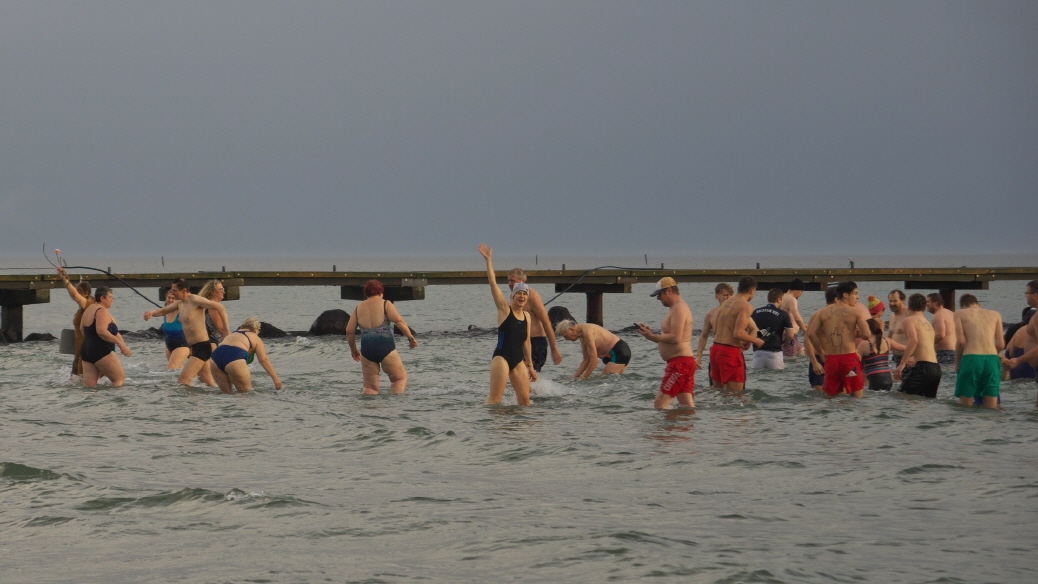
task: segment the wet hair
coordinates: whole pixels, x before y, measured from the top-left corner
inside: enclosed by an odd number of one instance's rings
[[[737,290],[740,294],[749,292],[756,289],[757,283],[755,279],[751,276],[743,276],[739,281]]]
[[[1026,286],[1031,293],[1038,293],[1038,279],[1030,281],[1026,285]]]
[[[943,297],[938,293],[932,293],[927,295],[927,299],[929,299],[931,303],[942,308],[944,305]]]
[[[516,267],[509,271],[509,275],[515,276],[519,280],[525,282],[527,279],[527,275],[525,271],[521,268]]]
[[[364,285],[364,294],[366,298],[374,297],[384,293],[384,286],[378,279],[371,279]]]
[[[879,351],[883,336],[883,326],[874,319],[869,318],[867,321],[870,332],[874,338],[875,344],[874,350],[878,352]]]
[[[250,317],[246,319],[242,322],[242,324],[237,328],[242,329],[246,329],[258,334],[261,328],[260,321],[254,317]]]
[[[105,286],[101,286],[96,289],[94,295],[96,302],[100,302],[103,298],[112,293],[112,288]]]
[[[779,301],[784,295],[784,291],[780,288],[773,288],[769,290],[767,299],[769,303],[774,303]]]
[[[91,294],[91,287],[88,281],[82,281],[76,284],[75,288],[79,294],[85,297],[89,297]]]
[[[804,283],[801,279],[797,278],[790,282],[788,289],[791,291],[797,291],[795,290],[804,291]]]
[[[891,291],[888,295],[893,294],[897,296],[903,303],[906,299],[906,296],[904,292],[900,289],[896,289]]]
[[[207,299],[211,299],[216,292],[216,285],[223,283],[219,280],[214,279],[206,282],[197,295]]]
[[[564,320],[559,322],[555,329],[556,336],[563,336],[571,329],[578,324],[574,321],[568,320]]]
[[[979,304],[977,298],[972,294],[967,293],[960,296],[960,308],[966,308],[973,305]]]
[[[919,293],[915,293],[908,297],[908,310],[915,312],[921,312],[925,311],[926,303],[926,297]]]
[[[852,281],[845,281],[839,283],[836,287],[836,292],[837,298],[841,298],[845,295],[853,293],[857,288],[857,284]]]
[[[181,290],[189,290],[187,282],[182,278],[176,278],[172,283],[171,287]]]
[[[827,306],[828,305],[832,304],[836,301],[837,295],[836,291],[836,287],[831,286],[826,289],[825,294],[825,298]]]
[[[733,288],[727,283],[722,282],[715,286],[715,296],[720,294],[725,293],[731,295],[735,294]]]

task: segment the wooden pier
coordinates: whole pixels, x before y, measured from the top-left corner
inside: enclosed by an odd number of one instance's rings
[[[861,281],[902,281],[906,290],[932,290],[941,292],[947,308],[955,309],[955,290],[987,290],[990,282],[998,280],[1027,281],[1038,278],[1038,267],[964,268],[892,268],[699,270],[695,269],[596,270],[589,273],[585,270],[544,270],[528,271],[528,283],[554,284],[556,292],[584,293],[587,301],[586,322],[603,324],[603,293],[630,293],[633,283],[654,283],[667,275],[679,282],[736,282],[743,276],[753,276],[758,282],[758,289],[786,288],[791,280],[798,278],[804,281],[806,290],[824,290],[830,283],[848,280]],[[193,289],[212,279],[222,279],[226,292],[225,300],[238,300],[241,286],[339,286],[341,299],[363,300],[363,285],[370,279],[379,279],[386,287],[385,298],[396,301],[425,299],[425,287],[432,285],[480,285],[486,283],[486,271],[351,272],[219,272],[114,274],[134,288],[158,288],[157,301],[161,304],[172,280],[182,276]],[[0,275],[0,334],[13,341],[22,339],[24,305],[50,302],[51,289],[64,287],[61,280],[56,274],[27,274],[23,275]],[[105,274],[89,273],[81,276],[93,286],[124,287],[123,283]],[[507,283],[507,271],[497,271],[498,284]]]

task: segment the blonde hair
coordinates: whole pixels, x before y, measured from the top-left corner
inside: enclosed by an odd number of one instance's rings
[[[260,322],[257,318],[253,317],[249,317],[240,325],[239,329],[247,329],[253,332],[258,334],[261,327]]]
[[[214,279],[208,281],[201,289],[198,294],[200,296],[207,299],[211,298],[215,292],[215,288],[217,284],[221,283],[223,282],[219,280]]]
[[[555,332],[556,336],[564,336],[571,329],[577,325],[576,321],[568,320],[562,320],[556,327]]]

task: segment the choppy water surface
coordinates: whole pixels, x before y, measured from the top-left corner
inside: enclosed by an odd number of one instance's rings
[[[547,368],[532,408],[483,406],[494,337],[468,328],[493,326],[492,302],[485,287],[433,287],[426,301],[400,304],[401,313],[419,333],[419,348],[402,352],[412,380],[405,396],[361,397],[360,372],[343,339],[303,338],[267,341],[285,388],[279,393],[255,364],[256,392],[224,396],[207,388],[181,388],[164,368],[161,342],[132,338],[126,388],[87,390],[67,380],[71,357],[59,355],[56,343],[0,346],[0,580],[6,582],[81,581],[302,582],[498,581],[909,582],[1034,582],[1038,576],[1038,418],[1034,382],[1005,384],[1001,412],[961,408],[952,399],[954,373],[947,371],[937,401],[869,393],[864,400],[824,399],[807,386],[804,358],[781,372],[752,372],[742,395],[697,388],[696,412],[656,412],[651,405],[663,367],[650,342],[625,334],[636,356],[625,376],[577,382],[568,379],[580,361],[577,343],[563,343],[565,362]],[[246,289],[241,300],[227,304],[233,323],[255,313],[283,329],[305,329],[321,309],[353,307],[332,289]],[[636,320],[658,324],[664,312],[638,285],[633,295],[606,297],[606,325],[617,330]],[[56,294],[51,305],[26,308],[26,330],[58,333],[74,310]],[[1014,322],[1022,305],[1022,283],[1007,283],[977,295]],[[118,290],[113,312],[124,329],[144,328],[141,302]],[[712,300],[712,285],[684,286],[698,324]],[[806,294],[806,313],[822,304],[819,292]],[[582,316],[582,296],[565,303]],[[884,296],[889,284],[867,287]]]

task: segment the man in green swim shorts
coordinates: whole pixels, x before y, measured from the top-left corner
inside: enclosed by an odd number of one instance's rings
[[[1003,329],[1001,316],[998,312],[981,308],[977,298],[971,294],[963,294],[960,299],[960,310],[954,313],[954,323],[957,339],[956,350],[957,372],[955,394],[962,405],[974,405],[975,397],[982,397],[984,408],[997,408],[1001,378],[1001,360],[998,353],[1004,349]]]

